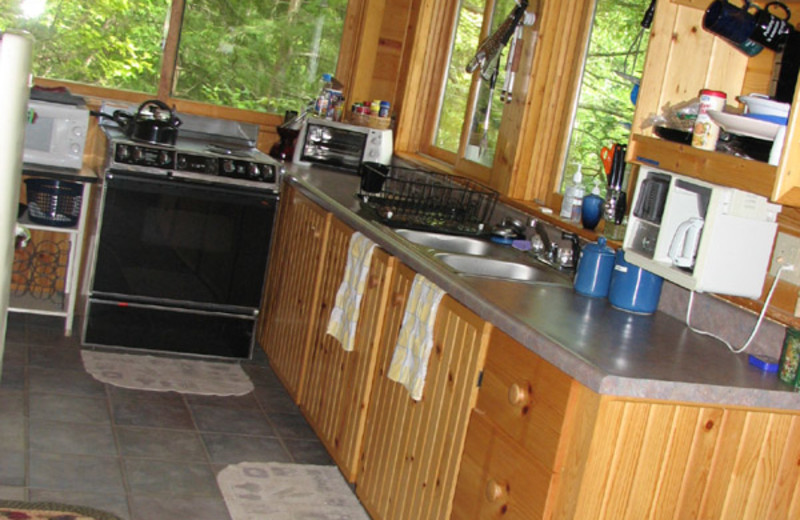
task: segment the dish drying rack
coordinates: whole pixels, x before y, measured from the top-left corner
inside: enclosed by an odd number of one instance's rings
[[[370,209],[380,221],[392,227],[404,227],[412,229],[429,230],[466,235],[476,235],[481,233],[491,217],[499,196],[497,192],[476,182],[465,179],[455,180],[450,176],[419,169],[389,166],[373,163],[364,163],[361,168],[361,186],[358,194],[362,206]]]

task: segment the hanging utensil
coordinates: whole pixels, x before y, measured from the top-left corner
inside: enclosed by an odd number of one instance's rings
[[[489,81],[488,97],[484,119],[482,136],[480,142],[478,156],[482,157],[488,148],[488,135],[491,116],[491,111],[496,81],[499,74],[499,61],[498,61]]]
[[[634,89],[637,90],[641,79],[637,75],[637,64],[641,49],[644,32],[651,27],[655,11],[656,4],[656,0],[651,0],[650,4],[644,14],[637,34],[625,55],[622,71],[615,71],[618,76],[634,85]],[[628,61],[632,59],[632,63]]]
[[[499,27],[487,38],[481,43],[475,55],[466,67],[466,72],[472,74],[476,69],[480,68],[481,74],[485,75],[486,71],[491,69],[495,62],[499,57],[504,47],[508,42],[518,26],[522,21],[528,6],[528,0],[519,0],[517,5]]]

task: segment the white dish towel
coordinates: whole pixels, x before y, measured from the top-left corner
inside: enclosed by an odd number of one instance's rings
[[[331,313],[328,324],[327,333],[339,340],[345,351],[352,351],[354,347],[356,328],[360,312],[361,303],[368,275],[375,244],[358,231],[351,235],[344,275],[335,299],[335,305]]]
[[[422,398],[429,359],[433,344],[433,332],[439,305],[445,293],[442,289],[421,275],[417,274],[414,279],[406,306],[400,331],[388,373],[389,379],[401,383],[409,390],[412,399],[418,401]]]

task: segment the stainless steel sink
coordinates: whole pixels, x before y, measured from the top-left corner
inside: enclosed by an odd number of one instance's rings
[[[495,246],[489,241],[471,237],[445,234],[407,229],[395,229],[397,234],[415,244],[442,252],[456,253],[468,255],[486,255],[490,253]]]
[[[544,266],[540,267],[525,263],[500,260],[495,258],[447,253],[438,253],[433,256],[460,274],[465,275],[496,278],[535,283],[542,283],[567,286],[571,286],[571,281],[566,277]]]

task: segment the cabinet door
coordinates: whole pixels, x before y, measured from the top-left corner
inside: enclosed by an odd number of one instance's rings
[[[270,364],[295,401],[299,401],[307,359],[308,349],[314,327],[318,282],[331,215],[295,191],[291,196],[282,202],[286,207],[281,210],[278,237],[274,245],[274,255],[269,270],[267,286],[271,294],[264,296],[265,304],[262,309],[259,341],[269,358]]]
[[[492,336],[476,408],[548,468],[553,468],[571,389],[573,379],[498,329],[493,329]]]
[[[471,418],[454,501],[452,519],[464,520],[473,519],[533,520],[543,518],[552,472],[528,454],[504,432],[478,412],[474,412]]]
[[[413,401],[405,387],[388,379],[386,375],[395,346],[414,272],[403,265],[399,265],[393,277],[385,323],[380,345],[377,370],[368,414],[364,445],[356,487],[358,495],[374,519],[442,519],[449,518],[456,477],[464,442],[469,414],[475,403],[478,374],[483,363],[490,325],[448,296],[444,297],[439,307],[434,330],[434,345],[429,362],[423,400]]]
[[[312,426],[348,480],[352,482],[355,478],[374,372],[378,337],[386,304],[390,267],[395,261],[384,251],[376,248],[373,253],[367,284],[363,295],[353,351],[345,351],[338,340],[327,334],[327,326],[339,286],[343,278],[352,230],[338,220],[332,219],[321,280],[317,325],[311,348],[301,407]]]

